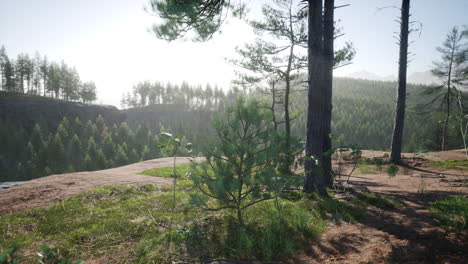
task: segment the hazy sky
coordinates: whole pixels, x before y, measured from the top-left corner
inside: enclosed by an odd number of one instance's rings
[[[217,34],[211,41],[204,43],[195,43],[188,41],[178,41],[169,43],[156,39],[147,29],[158,19],[144,11],[143,6],[147,4],[147,0],[0,0],[0,45],[4,45],[10,57],[16,57],[18,53],[28,53],[32,55],[37,51],[53,60],[62,60],[76,67],[83,80],[94,80],[98,88],[99,102],[118,105],[123,92],[128,91],[137,81],[148,80],[168,81],[179,83],[184,80],[194,84],[215,84],[227,88],[234,77],[234,67],[225,62],[225,58],[231,58],[235,55],[234,48],[252,40],[256,37],[248,26],[234,19],[224,26],[222,34]],[[357,51],[356,57],[353,64],[336,71],[336,75],[346,76],[358,71],[365,70],[381,75],[395,75],[397,67],[398,49],[392,34],[399,31],[399,26],[394,20],[398,14],[398,10],[390,8],[376,12],[379,7],[400,5],[401,0],[336,0],[337,5],[348,3],[352,6],[336,10],[336,18],[340,19],[346,35],[338,41],[352,41]],[[444,39],[451,26],[468,24],[468,0],[412,0],[412,19],[420,22],[424,25],[421,35],[416,34],[411,37],[414,41],[409,50],[415,54],[409,68],[409,73],[430,70],[431,62],[440,56],[434,50]],[[247,0],[252,16],[258,15],[261,4],[270,1],[262,0]]]

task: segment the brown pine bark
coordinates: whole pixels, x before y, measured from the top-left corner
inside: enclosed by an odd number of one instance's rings
[[[326,195],[326,186],[322,169],[323,155],[323,144],[324,100],[323,77],[323,35],[322,12],[322,0],[308,0],[308,98],[307,121],[306,143],[305,150],[306,157],[305,164],[305,169],[304,192],[316,192],[322,195]]]
[[[397,97],[395,121],[391,146],[391,150],[390,161],[397,164],[401,162],[401,158],[403,135],[404,121],[405,113],[406,91],[407,68],[408,46],[409,24],[409,20],[410,0],[402,0],[401,13],[401,24],[400,41],[399,60],[398,83]]]
[[[334,45],[334,0],[326,0],[324,6],[324,16],[323,20],[324,26],[324,54],[325,58],[324,63],[324,112],[323,135],[323,150],[324,154],[323,163],[323,170],[326,186],[333,186],[332,163],[332,158],[330,152],[332,148],[331,130],[332,112],[332,98],[333,76]]]

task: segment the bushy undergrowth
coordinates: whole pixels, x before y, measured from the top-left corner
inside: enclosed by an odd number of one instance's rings
[[[448,227],[452,227],[464,229],[468,228],[467,219],[468,221],[468,198],[463,196],[457,196],[445,199],[434,202],[429,209],[435,214],[435,219],[442,225]]]

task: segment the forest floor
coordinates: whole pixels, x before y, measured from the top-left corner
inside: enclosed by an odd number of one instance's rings
[[[365,191],[396,199],[405,205],[388,210],[371,206],[367,208],[365,217],[357,223],[340,223],[330,224],[319,240],[313,242],[291,262],[300,263],[453,263],[468,263],[468,230],[442,228],[429,210],[430,204],[436,200],[455,195],[468,195],[468,171],[464,169],[443,168],[434,165],[433,161],[458,160],[467,158],[462,150],[452,150],[452,151],[417,154],[404,154],[404,166],[400,166],[396,177],[389,177],[385,170],[378,170],[371,166],[362,166],[349,178],[353,191]],[[92,172],[82,172],[63,175],[54,175],[34,180],[0,191],[0,215],[37,207],[41,207],[58,202],[81,192],[108,185],[139,183],[151,183],[161,185],[171,185],[172,179],[140,175],[136,174],[148,169],[172,166],[173,158],[162,158],[138,163],[118,168]],[[368,159],[377,158],[385,159],[389,153],[375,151],[363,151],[363,156]],[[177,158],[177,164],[187,163],[189,158]],[[336,195],[342,199],[346,199],[350,192]]]
[[[36,179],[22,183],[4,190],[0,190],[0,215],[4,214],[32,208],[43,207],[53,203],[61,201],[76,194],[108,185],[130,184],[137,183],[150,183],[160,185],[170,185],[172,180],[167,178],[154,177],[136,174],[146,170],[155,168],[170,167],[173,165],[173,158],[160,158],[141,162],[121,167],[97,171],[87,172],[81,172],[53,175]],[[178,157],[175,163],[180,164],[189,162],[192,158],[184,157]],[[202,160],[200,157],[194,160]]]
[[[403,207],[390,210],[385,210],[374,207],[368,207],[365,218],[357,224],[342,223],[328,228],[320,240],[316,241],[298,257],[297,263],[457,263],[468,263],[468,230],[450,229],[441,228],[429,210],[430,204],[435,201],[447,197],[457,195],[468,195],[468,170],[456,169],[447,169],[434,167],[432,162],[438,161],[466,159],[465,153],[461,150],[428,153],[422,154],[404,154],[404,160],[405,166],[400,166],[399,171],[395,177],[389,177],[385,171],[380,172],[354,173],[350,180],[353,189],[359,191],[366,191],[388,197],[394,198],[405,204]],[[363,156],[367,158],[386,158],[388,154],[378,151],[363,151]]]

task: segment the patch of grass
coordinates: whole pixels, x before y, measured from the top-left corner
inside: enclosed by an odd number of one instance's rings
[[[458,160],[449,160],[437,161],[433,161],[429,163],[430,165],[435,167],[447,169],[466,170],[468,170],[468,159],[460,159]]]
[[[191,196],[195,191],[189,180],[180,180],[176,197],[176,212],[171,216],[172,194],[163,187],[147,184],[108,186],[85,192],[45,208],[38,208],[0,216],[0,252],[12,248],[17,248],[17,258],[20,263],[33,263],[37,258],[36,252],[41,244],[48,244],[57,254],[57,258],[89,261],[98,259],[111,263],[166,263],[172,261],[198,262],[210,259],[227,257],[237,259],[277,259],[295,254],[299,250],[310,240],[316,238],[326,225],[322,213],[327,210],[327,204],[320,209],[315,200],[311,200],[302,195],[296,195],[294,200],[283,199],[261,202],[246,210],[245,228],[240,228],[235,223],[234,212],[228,211],[224,213],[201,211],[190,202]],[[174,228],[169,230],[171,220]],[[173,241],[170,251],[169,241]],[[281,213],[278,214],[278,205]],[[329,211],[338,211],[334,208]]]
[[[325,219],[330,220],[338,224],[342,222],[354,223],[358,222],[364,218],[364,211],[365,207],[361,204],[357,204],[352,202],[335,199],[320,199],[316,205],[318,212],[324,220]]]
[[[167,193],[162,193],[155,185],[147,184],[146,185],[116,186],[109,186],[82,193],[47,208],[39,208],[6,215],[0,217],[0,249],[15,248],[20,248],[20,262],[31,263],[34,258],[38,243],[52,245],[65,258],[90,260],[104,255],[113,256],[116,246],[125,243],[137,243],[139,239],[149,234],[158,234],[160,226],[166,226],[168,222],[167,212],[171,202],[171,196]],[[178,206],[180,210],[196,213],[196,209],[187,210],[189,196],[185,194],[178,194],[177,198],[178,202],[185,201],[183,205]],[[181,220],[191,216],[187,213],[177,213],[175,218]],[[123,254],[129,254],[124,259],[131,259],[132,249],[123,250]]]
[[[373,206],[385,210],[392,210],[398,208],[404,207],[406,205],[405,204],[397,199],[391,197],[387,197],[382,195],[377,194],[368,192],[360,192],[356,193],[356,200],[353,200],[353,203],[357,204],[361,204]]]
[[[191,198],[197,191],[192,182],[184,173],[190,172],[190,164],[177,166],[181,179],[177,183],[175,214],[171,215],[172,203],[172,187],[143,184],[108,186],[85,192],[45,208],[38,208],[0,216],[0,251],[18,247],[17,254],[20,263],[30,263],[37,259],[36,252],[40,245],[45,244],[50,245],[58,258],[89,261],[96,260],[112,263],[139,263],[202,262],[209,259],[224,258],[250,260],[279,260],[294,255],[310,241],[314,239],[325,229],[327,221],[342,222],[359,222],[364,216],[365,207],[370,204],[386,204],[370,194],[364,194],[358,203],[354,197],[351,201],[344,201],[331,198],[326,199],[296,191],[287,192],[282,199],[263,201],[245,210],[245,226],[241,227],[237,226],[235,212],[229,210],[217,211],[203,211],[191,203]],[[172,175],[172,168],[159,168],[153,170],[153,175]],[[208,203],[216,203],[213,199]]]
[[[353,173],[354,175],[365,174],[377,174],[381,172],[381,169],[377,168],[379,167],[375,165],[370,165],[364,164],[362,165],[358,165],[358,166],[357,170]]]
[[[442,226],[449,227],[464,229],[468,228],[467,222],[468,216],[468,198],[463,196],[457,196],[433,202],[429,209],[435,214],[435,219],[440,222]]]
[[[139,174],[143,175],[159,177],[168,178],[173,178],[174,176],[174,171],[173,167],[164,167],[162,168],[157,168],[146,170],[142,172],[138,173]],[[190,163],[185,163],[187,164],[183,164],[176,166],[176,170],[177,178],[182,179],[186,179],[190,178],[190,176],[192,169]]]

